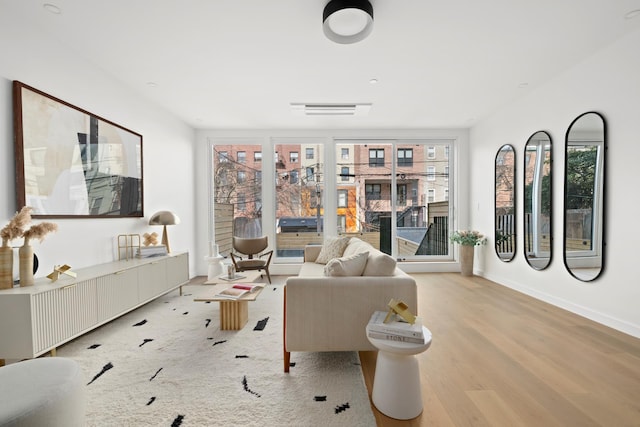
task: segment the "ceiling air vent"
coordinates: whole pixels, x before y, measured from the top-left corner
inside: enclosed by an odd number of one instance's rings
[[[293,112],[298,115],[315,116],[363,116],[368,114],[372,104],[368,103],[328,103],[324,104],[316,103],[291,103],[290,106]]]

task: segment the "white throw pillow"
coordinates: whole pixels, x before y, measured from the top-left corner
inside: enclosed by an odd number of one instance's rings
[[[336,258],[331,260],[325,265],[324,270],[325,276],[361,276],[365,268],[368,257],[368,252],[364,252],[347,257]]]
[[[379,252],[374,252],[369,255],[363,274],[361,275],[366,276],[393,276],[396,266],[396,260],[392,257],[386,254]]]
[[[315,262],[321,264],[325,264],[332,259],[341,257],[349,241],[350,237],[330,237],[325,240],[321,250]]]

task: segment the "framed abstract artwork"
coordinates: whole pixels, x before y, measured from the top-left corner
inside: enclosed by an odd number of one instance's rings
[[[96,218],[143,217],[143,180],[142,135],[141,135],[15,80],[13,86],[17,201],[19,210],[22,206],[31,206],[33,218],[75,218],[79,217]]]

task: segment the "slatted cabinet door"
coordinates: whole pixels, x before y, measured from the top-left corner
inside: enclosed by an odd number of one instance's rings
[[[150,300],[161,294],[168,289],[166,273],[167,267],[166,259],[162,259],[141,266],[137,269],[138,273],[138,282],[139,286],[138,291],[139,302],[142,303]]]
[[[98,321],[101,323],[112,319],[128,311],[138,304],[138,274],[137,269],[132,268],[118,271],[113,274],[108,275],[97,278],[97,291]]]
[[[32,296],[33,342],[34,354],[41,354],[55,347],[60,343],[72,338],[94,327],[97,322],[96,285],[96,279],[84,280],[62,287],[52,289],[46,292],[37,293]]]

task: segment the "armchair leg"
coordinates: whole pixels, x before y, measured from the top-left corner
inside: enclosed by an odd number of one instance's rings
[[[268,268],[264,270],[266,273],[268,280],[271,285],[272,282],[271,281],[270,274]]]

